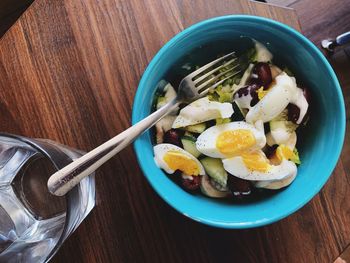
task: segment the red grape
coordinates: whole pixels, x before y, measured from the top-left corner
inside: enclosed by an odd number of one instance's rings
[[[256,74],[261,86],[264,86],[264,90],[265,88],[266,90],[272,81],[272,76],[270,67],[268,63],[263,62],[259,62],[254,66],[253,70],[253,74]]]
[[[250,194],[251,192],[251,184],[249,181],[245,180],[239,178],[229,174],[228,176],[227,185],[234,197],[236,197],[241,198]]]
[[[200,180],[201,180],[200,176],[192,176],[193,179],[182,178],[182,185],[186,190],[190,191],[194,191],[198,189],[199,189],[200,185]]]
[[[183,146],[181,140],[181,135],[179,130],[172,129],[168,131],[164,134],[164,143],[169,143],[177,146],[182,148]]]

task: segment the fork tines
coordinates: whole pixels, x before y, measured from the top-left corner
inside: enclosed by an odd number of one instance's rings
[[[237,57],[235,55],[235,51],[225,55],[203,66],[190,74],[188,77],[190,77],[199,93],[203,93],[211,89],[215,88],[226,80],[241,72],[237,69],[239,66]]]

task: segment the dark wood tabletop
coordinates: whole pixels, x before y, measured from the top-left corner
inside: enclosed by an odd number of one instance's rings
[[[350,0],[328,0],[315,2],[311,0],[285,0],[280,2],[290,8],[284,8],[246,1],[165,0],[36,0],[0,40],[0,85],[1,131],[33,137],[49,138],[70,146],[84,150],[90,150],[130,126],[133,98],[140,78],[146,66],[161,46],[182,29],[205,18],[232,13],[247,13],[270,17],[288,24],[299,30],[298,14],[302,32],[316,44],[324,37],[334,37],[338,34],[350,30]],[[227,230],[208,227],[184,217],[162,201],[147,182],[138,166],[132,147],[126,149],[103,166],[97,173],[97,204],[91,214],[65,243],[51,262],[264,262],[333,262],[350,243],[350,172],[350,135],[347,133],[342,156],[332,176],[320,193],[298,212],[272,225],[248,230]],[[329,58],[339,78],[343,89],[346,105],[350,105],[350,49],[345,47]]]

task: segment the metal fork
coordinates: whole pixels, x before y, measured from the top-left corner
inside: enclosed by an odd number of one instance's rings
[[[55,173],[48,179],[48,189],[52,194],[60,196],[64,195],[69,191],[83,179],[97,169],[108,160],[135,140],[139,136],[155,124],[162,118],[174,110],[181,103],[188,103],[206,95],[210,89],[213,89],[228,79],[239,73],[238,67],[238,63],[234,64],[237,59],[233,52],[217,59],[201,67],[184,78],[181,82],[178,89],[177,97],[172,100],[158,110],[136,124],[81,157]],[[233,66],[226,70],[224,67]]]

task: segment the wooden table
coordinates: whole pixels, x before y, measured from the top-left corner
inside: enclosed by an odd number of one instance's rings
[[[1,130],[33,137],[49,138],[88,151],[128,127],[134,94],[139,80],[146,66],[158,49],[175,34],[195,22],[212,16],[236,13],[250,13],[274,18],[300,29],[294,10],[267,6],[263,4],[243,1],[167,0],[37,0],[0,41],[0,86]],[[277,223],[261,228],[240,231],[217,229],[202,225],[184,217],[163,202],[150,187],[140,171],[131,146],[98,170],[97,183],[97,205],[91,214],[63,246],[52,262],[282,262],[332,262],[350,242],[350,203],[347,197],[350,191],[349,178],[350,157],[349,150],[350,136],[347,135],[343,154],[331,178],[321,192],[309,203],[296,213]],[[285,1],[299,11],[303,31],[317,44],[322,37],[332,36],[348,29],[350,9],[349,1],[327,0],[310,8],[311,0]],[[350,104],[350,61],[345,49],[336,54],[331,60],[343,87],[346,104]],[[344,17],[332,25],[326,18],[327,11],[332,14],[342,13]]]

